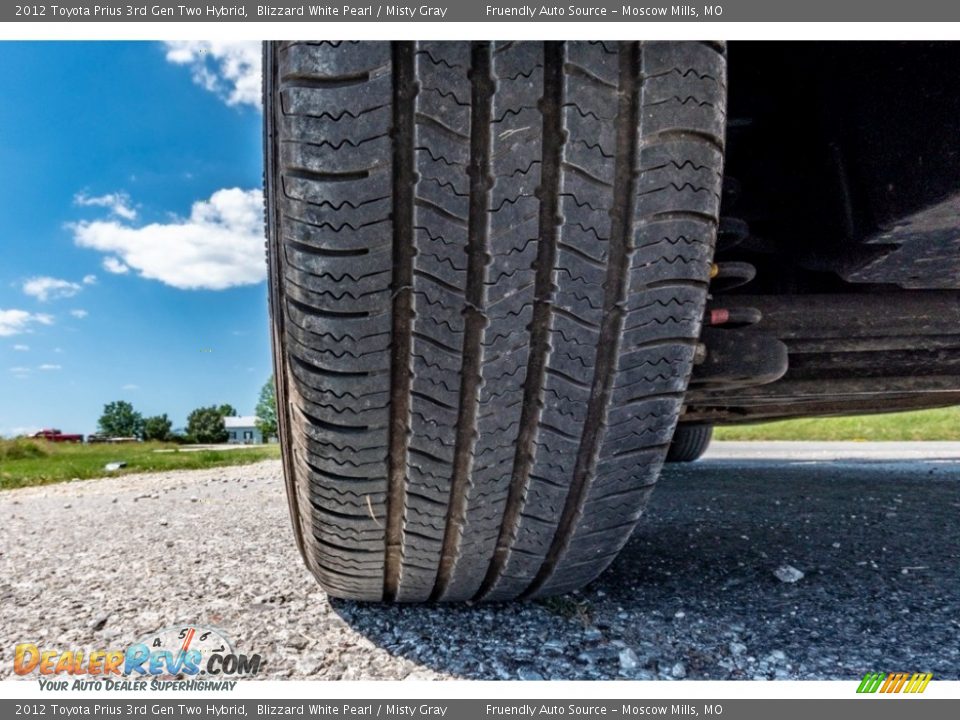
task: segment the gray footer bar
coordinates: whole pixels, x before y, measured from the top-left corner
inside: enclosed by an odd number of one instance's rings
[[[893,720],[907,717],[918,720],[960,717],[960,700],[874,696],[835,700],[744,699],[696,700],[591,700],[587,701],[541,700],[490,701],[486,700],[308,700],[160,699],[0,700],[0,717],[8,718],[32,716],[57,717],[134,717],[205,718],[248,717],[347,718],[354,720],[489,720],[505,718],[519,720],[550,718],[593,720],[600,718],[722,718],[726,720],[785,720],[836,717],[845,719]]]

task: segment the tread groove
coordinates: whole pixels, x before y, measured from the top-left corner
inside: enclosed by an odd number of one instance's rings
[[[471,45],[471,81],[472,85],[470,159],[468,174],[470,181],[467,256],[468,262],[466,283],[460,397],[456,434],[453,474],[451,480],[449,505],[436,581],[430,599],[437,600],[445,594],[458,558],[467,508],[467,491],[470,485],[476,438],[482,352],[481,337],[487,321],[484,309],[485,296],[484,289],[485,265],[489,262],[488,247],[490,192],[492,181],[490,173],[492,99],[495,87],[491,69],[491,46],[489,42],[476,42]]]
[[[633,202],[635,187],[638,146],[640,46],[637,42],[621,43],[619,53],[619,104],[616,121],[616,157],[614,175],[614,202],[611,211],[611,233],[600,336],[597,346],[595,369],[572,480],[553,539],[538,572],[521,597],[526,598],[536,594],[553,575],[568,547],[581,513],[591,478],[594,474],[598,449],[606,419],[607,407],[620,345],[633,230]]]
[[[531,323],[530,349],[523,395],[523,403],[508,493],[495,550],[484,579],[474,599],[479,600],[488,594],[503,573],[508,555],[514,543],[534,460],[533,444],[543,405],[542,395],[546,376],[547,357],[550,350],[549,335],[554,292],[553,271],[556,259],[559,230],[559,194],[560,170],[563,142],[562,108],[563,102],[563,63],[564,50],[562,42],[545,42],[544,47],[544,84],[541,104],[542,118],[541,183],[537,193],[540,199],[539,229],[533,311]]]
[[[412,331],[412,284],[414,253],[414,103],[417,90],[414,73],[414,43],[397,41],[392,48],[394,88],[393,106],[394,138],[393,158],[394,190],[393,220],[394,224],[394,258],[391,366],[391,396],[390,409],[386,533],[383,586],[383,599],[390,602],[396,598],[402,562],[403,518],[406,501],[405,492],[410,414]]]

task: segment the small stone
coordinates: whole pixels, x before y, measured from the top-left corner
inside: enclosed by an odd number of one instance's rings
[[[804,573],[790,564],[786,564],[778,567],[773,573],[778,580],[785,583],[795,583],[804,578]]]
[[[685,611],[679,610],[674,614],[674,619],[682,619],[686,617]]]
[[[842,545],[838,542],[834,542],[833,541],[832,546],[835,549],[839,549],[841,546]]]
[[[586,640],[591,641],[597,641],[602,639],[602,634],[599,629],[592,627],[584,631],[584,636]]]
[[[679,679],[685,678],[687,674],[687,671],[685,666],[682,662],[678,662],[673,665],[671,669],[671,673],[672,677]]]
[[[539,673],[535,671],[526,669],[520,669],[518,672],[518,677],[520,680],[533,681],[541,681],[545,678]]]
[[[98,617],[92,621],[90,626],[93,631],[96,632],[103,630],[108,620],[109,616],[107,615],[103,615]]]
[[[629,671],[636,669],[639,664],[639,660],[634,650],[627,648],[620,651],[619,656],[619,663],[622,670]]]
[[[747,648],[743,643],[737,642],[731,642],[728,647],[730,654],[734,656],[739,656],[746,652]]]
[[[161,526],[168,526],[169,522],[165,519],[160,519],[157,523]]]
[[[434,679],[434,676],[427,672],[418,670],[419,671],[414,671],[407,675],[404,679],[405,680],[415,681],[430,680]]]
[[[305,676],[310,676],[318,673],[324,668],[323,656],[309,655],[300,659],[296,665],[296,671],[298,675]]]
[[[300,635],[293,635],[287,640],[286,645],[300,651],[304,650],[308,644],[308,639]]]
[[[199,500],[200,499],[196,496],[192,496],[190,499],[190,502],[193,503],[197,503]]]
[[[73,506],[69,503],[65,503],[63,507],[65,508],[63,509],[69,509]]]

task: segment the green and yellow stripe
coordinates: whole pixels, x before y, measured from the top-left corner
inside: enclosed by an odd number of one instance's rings
[[[856,692],[861,693],[882,693],[886,694],[897,693],[907,693],[914,694],[923,693],[932,678],[932,673],[877,673],[867,672],[863,678]]]

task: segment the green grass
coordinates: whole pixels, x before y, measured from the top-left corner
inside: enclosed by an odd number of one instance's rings
[[[6,489],[112,475],[185,469],[195,469],[246,464],[266,459],[279,458],[279,445],[228,450],[187,450],[188,446],[158,443],[103,444],[86,445],[59,443],[24,439],[0,440],[0,489]],[[113,472],[104,470],[105,464],[118,461],[127,463],[126,468]]]
[[[863,416],[814,418],[791,420],[749,425],[717,427],[714,434],[714,440],[769,440],[852,441],[911,441],[960,440],[960,407]]]

